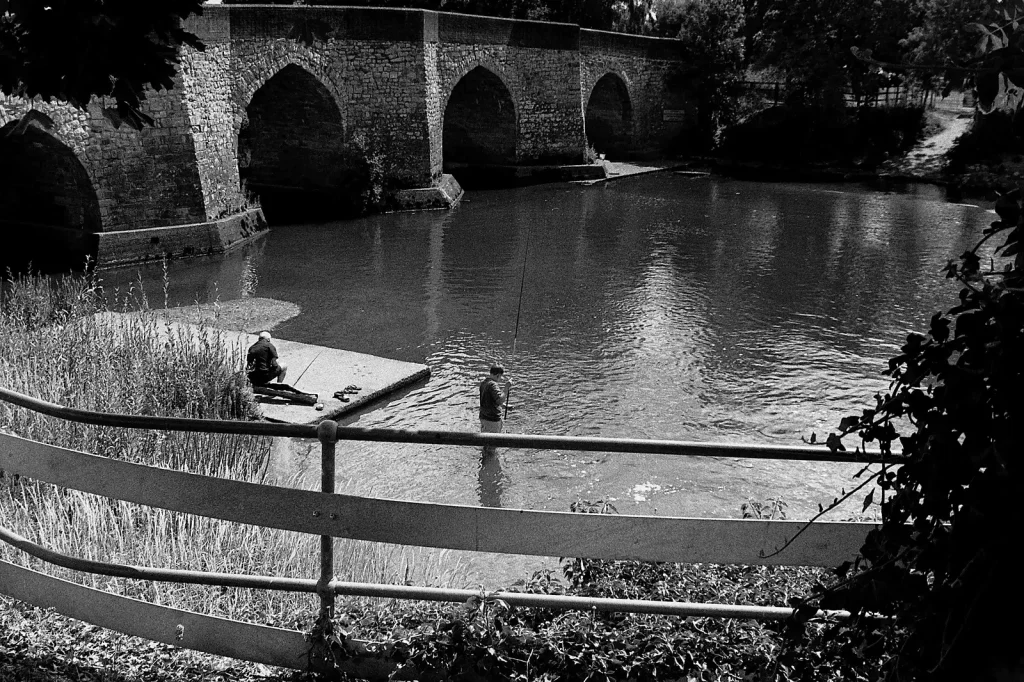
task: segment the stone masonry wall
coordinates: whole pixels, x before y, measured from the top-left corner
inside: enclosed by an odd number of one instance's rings
[[[429,165],[431,173],[432,183],[436,184],[442,176],[443,158],[443,108],[449,92],[442,93],[442,85],[439,70],[439,59],[440,47],[435,40],[424,42],[425,102],[425,110],[428,132],[429,154]],[[435,16],[433,35],[436,39],[436,18]]]
[[[423,16],[420,11],[348,8],[278,7],[205,7],[203,20],[189,25],[214,51],[216,64],[204,68],[218,73],[211,80],[225,79],[230,90],[217,93],[228,101],[213,100],[217,107],[204,106],[201,115],[217,120],[221,142],[202,151],[199,164],[208,171],[208,186],[237,184],[237,140],[247,107],[258,89],[286,66],[295,64],[314,76],[331,96],[340,116],[344,138],[341,144],[353,158],[375,157],[382,160],[387,179],[394,187],[419,187],[431,184],[429,134],[427,129],[423,47]],[[308,32],[309,44],[295,38],[310,26],[327,27],[328,37]],[[225,136],[223,120],[230,110],[232,131]]]
[[[159,226],[201,220],[205,217],[198,178],[195,168],[190,126],[181,99],[180,79],[172,91],[149,92],[142,110],[154,118],[155,125],[136,132],[124,124],[119,130],[103,117],[102,108],[113,103],[95,100],[84,112],[62,103],[32,102],[31,106],[54,119],[54,129],[46,133],[68,147],[83,165],[98,199],[101,226],[104,231]],[[2,98],[0,102],[0,127],[18,119],[31,104],[22,99]]]
[[[667,95],[666,78],[680,63],[677,40],[651,38],[582,29],[580,40],[580,94],[582,106],[585,110],[591,94],[598,80],[607,73],[616,73],[626,86],[632,107],[633,127],[633,150],[639,152],[653,152],[662,147],[670,137],[679,133],[681,128],[694,122],[666,121],[664,112]]]
[[[508,88],[515,106],[518,135],[516,157],[519,164],[577,163],[582,160],[585,143],[582,112],[579,101],[579,28],[573,25],[499,19],[442,13],[438,13],[438,53],[437,72],[441,119],[431,122],[431,126],[442,126],[445,107],[453,89],[460,79],[479,65],[497,75]]]
[[[207,218],[214,219],[237,212],[246,205],[246,198],[241,193],[238,172],[237,145],[232,85],[235,79],[231,71],[230,19],[228,15],[205,11],[202,17],[192,17],[185,27],[201,37],[205,44],[203,52],[184,47],[181,57],[181,68],[184,93],[184,102],[188,112],[196,153],[196,162]]]

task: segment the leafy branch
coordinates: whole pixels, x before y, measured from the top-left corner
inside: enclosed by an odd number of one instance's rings
[[[880,637],[876,626],[856,616],[875,612],[892,618],[893,625],[887,634],[896,650],[886,670],[890,674],[915,678],[926,675],[939,679],[976,678],[978,666],[995,671],[1010,664],[1019,626],[1006,627],[998,614],[1010,604],[1024,604],[1024,592],[1014,576],[1009,551],[1023,519],[1016,503],[1024,489],[1018,461],[1022,446],[1019,425],[1024,416],[1020,394],[1024,379],[1024,316],[1020,191],[1001,196],[994,206],[998,217],[969,251],[945,268],[946,275],[962,284],[958,305],[932,317],[927,335],[911,333],[885,373],[892,377],[891,395],[876,398],[876,408],[843,420],[838,438],[856,434],[866,443],[876,439],[886,456],[897,439],[903,450],[859,486],[875,481],[883,492],[881,525],[869,533],[854,569],[845,582],[818,591],[812,602],[820,608],[845,608],[856,615],[848,633],[864,646]],[[991,269],[981,271],[982,254],[991,248]],[[994,249],[990,244],[997,234],[1006,238]],[[992,598],[993,585],[1000,585],[999,599]],[[1002,268],[995,267],[996,258],[1007,261]],[[904,435],[893,424],[907,425]]]
[[[771,558],[780,554],[790,546],[809,528],[822,517],[842,504],[877,478],[883,472],[876,472],[848,492],[844,491],[827,506],[819,505],[819,511],[790,538],[772,552],[767,554],[762,549],[759,553],[760,558]],[[873,499],[873,490],[865,500],[862,512],[869,507]]]
[[[126,0],[51,0],[44,2],[29,0],[10,0],[0,16],[0,93],[29,100],[60,101],[83,110],[96,96],[114,99],[114,106],[103,107],[103,113],[116,127],[125,124],[137,129],[153,123],[152,118],[141,110],[148,90],[173,89],[182,46],[202,50],[204,46],[197,36],[185,30],[181,23],[190,16],[202,13],[202,0],[148,0],[141,2]]]

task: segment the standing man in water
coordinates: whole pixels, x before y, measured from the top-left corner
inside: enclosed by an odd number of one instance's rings
[[[506,403],[511,389],[512,381],[504,378],[504,368],[498,364],[490,366],[490,374],[479,384],[480,400],[480,431],[486,433],[499,433],[503,432],[502,408]],[[501,507],[501,498],[503,487],[503,477],[496,447],[492,445],[483,445],[480,467],[478,477],[479,484],[478,489],[482,507]]]
[[[490,433],[501,433],[503,429],[502,413],[501,408],[507,401],[512,384],[512,380],[504,378],[504,369],[500,364],[495,364],[490,367],[490,374],[479,384],[480,398],[480,418],[481,432]]]
[[[254,386],[265,386],[275,379],[279,382],[283,382],[286,376],[287,368],[279,363],[277,350],[270,340],[271,336],[270,331],[261,331],[257,341],[248,349],[247,358],[247,366],[248,378]]]

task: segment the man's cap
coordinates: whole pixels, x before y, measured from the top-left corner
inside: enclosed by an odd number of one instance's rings
[[[493,364],[490,368],[490,374],[504,374],[505,369],[502,365],[498,364]]]
[[[268,331],[263,331],[258,334],[259,338],[264,339],[271,339],[271,333]]]

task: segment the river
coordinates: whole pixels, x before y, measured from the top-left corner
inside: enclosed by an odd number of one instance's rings
[[[506,430],[517,433],[681,439],[751,443],[799,444],[801,436],[828,434],[844,415],[858,412],[888,385],[882,373],[909,331],[926,329],[929,316],[954,304],[957,288],[944,278],[940,268],[971,245],[993,216],[977,206],[948,203],[936,187],[920,186],[884,193],[853,185],[769,184],[661,173],[587,187],[563,184],[470,193],[456,210],[382,215],[346,222],[277,226],[263,241],[223,256],[170,263],[170,305],[257,296],[293,302],[302,312],[273,329],[277,337],[428,364],[431,380],[348,422],[361,426],[476,430],[477,384],[491,361],[501,361],[515,381]],[[339,445],[338,491],[421,501],[561,510],[578,498],[610,501],[622,513],[736,518],[746,498],[783,497],[790,518],[806,518],[851,483],[849,466],[507,449],[483,461],[479,451],[456,447],[358,443]],[[313,476],[319,460],[300,449],[284,463],[289,473]],[[103,274],[110,285],[136,277],[138,267]],[[153,297],[159,288],[159,267],[141,269]],[[852,502],[846,516],[861,510]]]

